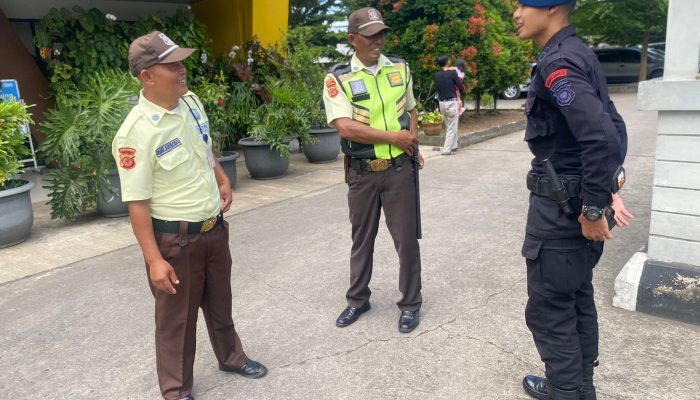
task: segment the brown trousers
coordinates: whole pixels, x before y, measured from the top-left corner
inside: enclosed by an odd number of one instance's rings
[[[351,307],[360,307],[369,301],[371,293],[369,286],[372,274],[374,246],[381,214],[383,208],[387,225],[399,257],[399,287],[402,297],[397,303],[400,310],[417,311],[422,305],[421,288],[421,266],[420,251],[416,233],[415,192],[413,166],[406,160],[400,169],[392,168],[382,172],[360,172],[351,168],[348,172],[348,194],[349,216],[352,227],[352,245],[350,261],[350,287],[345,297]]]
[[[157,372],[161,393],[166,400],[180,399],[191,394],[193,382],[193,366],[196,348],[196,327],[199,309],[201,306],[206,323],[214,353],[220,365],[230,368],[238,368],[244,365],[247,360],[232,320],[232,299],[230,283],[232,261],[228,245],[228,223],[224,220],[221,225],[204,234],[175,234],[155,232],[155,237],[161,254],[174,268],[180,283],[175,286],[177,293],[172,295],[156,289],[149,280],[149,284],[155,299],[155,333]]]

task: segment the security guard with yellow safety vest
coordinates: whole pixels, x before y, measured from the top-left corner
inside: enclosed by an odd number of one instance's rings
[[[151,290],[155,300],[155,331],[157,375],[162,396],[168,400],[194,399],[192,393],[198,310],[202,309],[213,349],[221,370],[237,373],[249,378],[260,378],[267,373],[266,366],[247,358],[231,317],[232,298],[230,282],[232,261],[228,245],[228,224],[221,215],[231,206],[232,196],[229,180],[213,154],[207,117],[197,96],[188,91],[185,68],[181,62],[196,50],[181,48],[163,33],[156,31],[135,39],[129,47],[129,64],[132,74],[138,78],[143,88],[138,103],[128,115],[114,138],[112,149],[120,173],[122,199],[127,202],[133,230],[143,252]]]
[[[346,295],[348,305],[336,320],[337,327],[346,327],[355,322],[361,314],[370,309],[370,294],[369,283],[372,275],[374,245],[382,208],[399,257],[400,266],[399,287],[403,297],[397,303],[401,313],[399,319],[399,331],[405,333],[413,331],[419,324],[419,310],[422,304],[421,289],[421,259],[416,228],[417,218],[416,213],[414,165],[410,157],[417,149],[417,115],[410,71],[405,60],[383,56],[384,35],[390,28],[386,26],[378,9],[366,7],[355,11],[348,18],[348,39],[355,52],[348,65],[337,66],[325,79],[323,96],[328,122],[338,130],[344,155],[350,220],[352,227],[352,245],[350,263],[350,287]],[[424,159],[418,154],[417,163],[422,169]]]

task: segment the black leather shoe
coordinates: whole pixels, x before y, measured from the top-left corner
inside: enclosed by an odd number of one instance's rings
[[[419,324],[419,310],[414,311],[402,311],[400,316],[399,323],[399,332],[404,333],[408,333],[414,330]]]
[[[220,365],[219,369],[223,371],[236,373],[241,375],[247,378],[255,379],[260,378],[266,375],[268,371],[266,367],[262,364],[258,362],[248,359],[243,367],[237,368],[230,368]]]
[[[532,397],[541,400],[550,400],[551,398],[549,394],[549,384],[547,379],[531,375],[526,375],[522,382],[523,387],[526,393]]]
[[[354,323],[358,319],[360,315],[367,311],[371,309],[370,303],[368,302],[359,308],[347,306],[345,309],[336,320],[336,327],[346,327]]]
[[[541,400],[579,400],[579,389],[571,390],[562,390],[550,384],[546,378],[537,377],[537,376],[528,375],[522,380],[523,387],[527,394],[534,398]]]

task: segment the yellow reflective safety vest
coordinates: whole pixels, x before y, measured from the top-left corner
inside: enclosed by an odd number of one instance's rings
[[[387,57],[389,61],[384,65],[380,65],[376,76],[366,69],[361,69],[353,72],[350,64],[338,65],[331,71],[351,103],[353,112],[352,119],[380,130],[397,132],[403,129],[409,129],[410,115],[405,111],[406,99],[406,93],[410,78],[407,73],[407,65],[404,60],[392,57]],[[382,159],[389,159],[397,157],[404,153],[400,148],[386,144],[364,144],[341,138],[341,146],[344,154],[357,158]]]

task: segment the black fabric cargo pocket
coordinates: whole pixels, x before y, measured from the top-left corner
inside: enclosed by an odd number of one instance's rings
[[[590,270],[591,253],[589,247],[584,247],[578,249],[570,250],[548,249],[542,249],[540,253],[539,268],[543,287],[547,293],[558,295],[567,295],[572,294],[581,288]]]
[[[539,255],[543,242],[543,240],[535,237],[531,235],[526,235],[523,244],[521,252],[522,256],[529,260],[535,260]]]

